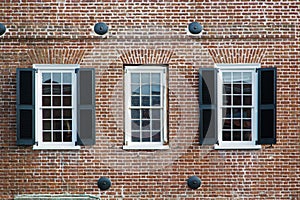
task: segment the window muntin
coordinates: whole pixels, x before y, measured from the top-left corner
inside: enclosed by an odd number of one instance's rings
[[[75,69],[78,65],[36,65],[35,68],[37,69],[36,78],[36,84],[35,88],[36,92],[36,121],[37,119],[36,128],[36,141],[38,142],[35,148],[56,148],[54,149],[75,147],[76,137],[76,78]]]
[[[255,145],[255,141],[257,140],[257,133],[256,129],[257,123],[257,94],[255,89],[257,86],[257,74],[255,70],[257,66],[233,66],[227,65],[225,66],[219,66],[218,79],[218,140],[220,146],[232,146]]]
[[[166,80],[165,69],[164,67],[128,66],[126,67],[125,82],[125,104],[126,108],[125,123],[125,133],[126,131],[125,139],[128,146],[141,145],[146,145],[145,147],[140,146],[140,148],[144,148],[148,145],[162,145],[166,139],[166,93],[165,84]]]

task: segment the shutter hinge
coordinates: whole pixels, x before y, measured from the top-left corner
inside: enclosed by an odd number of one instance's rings
[[[36,73],[38,73],[38,69],[37,68],[33,68],[33,71]]]
[[[257,73],[259,69],[260,68],[256,68],[255,71]]]
[[[216,144],[219,145],[219,140],[218,141],[217,139]]]
[[[75,73],[79,73],[78,72],[80,68],[76,68],[75,71]]]
[[[38,142],[36,140],[35,145],[38,146]]]
[[[256,140],[255,143],[255,145],[258,145],[258,140]]]
[[[75,146],[78,146],[78,142],[76,140],[75,142]]]

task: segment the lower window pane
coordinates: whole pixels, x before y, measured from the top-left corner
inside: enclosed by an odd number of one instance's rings
[[[251,141],[252,140],[252,136],[251,131],[244,131],[243,134],[243,141]]]
[[[143,131],[142,134],[142,142],[150,142],[150,131]]]
[[[43,142],[51,142],[51,132],[43,132]]]
[[[132,142],[140,142],[140,132],[132,132],[131,136]]]
[[[63,135],[63,142],[72,142],[72,132],[64,132]]]
[[[63,130],[72,130],[72,120],[64,120],[63,123]]]
[[[161,132],[160,131],[156,132],[154,132],[156,131],[152,132],[152,141],[155,142],[160,142],[161,140]]]
[[[241,131],[233,131],[233,141],[241,141]]]
[[[222,137],[223,135],[222,140],[225,141],[231,141],[231,132],[229,131],[223,131]]]
[[[61,142],[62,140],[62,133],[60,132],[53,132],[53,142]]]

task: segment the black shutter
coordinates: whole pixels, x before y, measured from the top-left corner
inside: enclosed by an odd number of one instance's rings
[[[78,130],[77,139],[77,145],[91,145],[95,144],[95,76],[94,69],[86,69],[82,68],[77,70],[77,105],[78,103],[77,110],[77,132]]]
[[[276,68],[262,68],[258,70],[258,126],[258,144],[276,144],[276,73]]]
[[[17,101],[16,110],[17,108],[16,114],[17,120],[16,118],[17,124],[17,145],[33,145],[35,141],[35,98],[35,69],[24,69],[18,68],[17,71]]]
[[[204,68],[199,70],[199,98],[200,120],[200,135],[199,139],[201,144],[215,144],[217,141],[217,69],[213,68]]]

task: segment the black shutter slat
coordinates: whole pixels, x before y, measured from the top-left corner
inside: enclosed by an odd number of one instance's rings
[[[87,69],[81,68],[83,69],[78,69],[77,74],[77,132],[77,145],[91,145],[95,144],[95,76],[94,69]]]
[[[17,120],[16,118],[17,124],[17,145],[33,145],[35,141],[34,133],[35,131],[35,88],[34,90],[35,82],[35,69],[25,69],[17,68],[17,99],[16,112]]]
[[[200,131],[200,135],[199,139],[201,144],[216,144],[217,140],[217,99],[217,69],[212,68],[199,69],[199,98],[200,120],[200,125],[199,123]]]
[[[276,77],[277,73],[276,68],[262,68],[258,70],[258,126],[258,144],[276,144]]]

